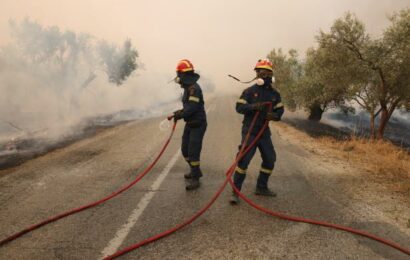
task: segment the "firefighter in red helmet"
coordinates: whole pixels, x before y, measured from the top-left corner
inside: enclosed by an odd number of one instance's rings
[[[260,112],[247,144],[248,146],[254,139],[263,126],[266,120],[271,121],[279,121],[284,112],[284,108],[281,102],[281,95],[273,88],[273,64],[268,60],[259,60],[254,69],[256,73],[256,84],[244,90],[236,104],[236,111],[244,116],[242,130],[242,143],[246,135],[255,113]],[[268,188],[268,180],[274,168],[276,158],[276,154],[272,142],[270,129],[268,128],[263,132],[261,137],[256,144],[238,163],[233,177],[234,185],[240,190],[245,179],[248,166],[257,149],[260,151],[262,159],[256,186],[255,194],[265,196],[276,196],[276,193]],[[229,202],[236,205],[239,201],[238,196],[234,191]],[[268,102],[272,103],[272,110],[268,112],[268,106],[263,104]]]
[[[190,167],[190,172],[184,175],[184,176],[187,181],[186,190],[192,190],[197,189],[200,185],[199,177],[202,177],[202,172],[200,168],[200,156],[203,138],[207,127],[206,113],[204,107],[204,100],[201,88],[197,82],[200,77],[199,74],[195,73],[193,64],[188,59],[184,59],[178,62],[176,69],[177,76],[175,80],[184,90],[182,99],[183,109],[174,112],[174,120],[182,119],[186,122],[182,138],[181,150],[184,157]]]

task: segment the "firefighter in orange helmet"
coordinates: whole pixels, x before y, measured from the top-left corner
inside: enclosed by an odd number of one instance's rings
[[[259,60],[255,66],[256,78],[256,84],[244,90],[236,104],[236,111],[244,116],[242,130],[242,143],[248,131],[255,113],[259,111],[259,115],[250,135],[247,145],[251,143],[263,126],[266,120],[271,121],[279,121],[284,112],[284,108],[282,103],[280,95],[273,87],[273,64],[268,60]],[[256,144],[238,163],[233,177],[234,185],[240,190],[245,179],[248,166],[258,148],[262,158],[262,163],[260,167],[255,193],[256,195],[269,196],[273,197],[277,194],[268,188],[268,180],[274,168],[276,158],[276,154],[272,142],[270,129],[268,128],[263,132],[261,137]],[[239,200],[238,196],[234,191],[230,200],[231,204],[237,204]],[[268,112],[268,107],[263,104],[268,102],[272,103],[272,110]]]
[[[187,181],[186,190],[192,190],[197,189],[200,185],[199,179],[202,177],[202,172],[200,168],[200,156],[203,138],[207,127],[206,113],[204,107],[204,100],[201,88],[197,82],[200,77],[199,74],[195,73],[193,64],[188,59],[184,59],[178,62],[176,69],[177,76],[175,80],[184,90],[182,99],[183,109],[174,112],[174,120],[182,119],[186,122],[182,138],[182,143],[181,147],[182,153],[190,167],[190,172],[184,175]]]

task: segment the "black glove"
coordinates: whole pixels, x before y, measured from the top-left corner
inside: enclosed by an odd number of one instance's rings
[[[174,112],[174,117],[173,117],[175,122],[183,118],[183,110],[181,109],[182,110],[178,110]]]
[[[278,113],[274,112],[268,112],[265,119],[269,121],[280,121],[280,117]]]
[[[262,111],[264,108],[265,107],[264,104],[259,102],[260,103],[257,103],[251,104],[252,108],[252,110],[258,111]]]

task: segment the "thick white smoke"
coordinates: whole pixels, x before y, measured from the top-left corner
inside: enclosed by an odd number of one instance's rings
[[[131,73],[140,65],[136,60],[138,55],[130,41],[125,41],[123,46],[117,46],[95,38],[90,35],[68,31],[62,31],[57,27],[44,27],[27,19],[20,23],[10,22],[10,28],[13,38],[12,44],[0,47],[0,140],[41,134],[55,137],[70,133],[77,130],[77,126],[87,118],[113,113],[123,110],[146,111],[176,100],[179,92],[166,84],[167,78],[162,77],[143,71],[144,76],[138,76]]]

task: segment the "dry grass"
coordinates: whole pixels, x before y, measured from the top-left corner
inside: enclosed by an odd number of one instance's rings
[[[353,137],[348,140],[344,141],[337,140],[333,138],[326,137],[318,139],[319,143],[327,147],[338,151],[338,154],[348,161],[359,165],[375,178],[376,178],[392,188],[397,192],[410,194],[410,156],[409,152],[395,145],[388,141],[366,139]]]
[[[361,138],[353,137],[346,140],[342,140],[331,137],[325,137],[313,138],[304,132],[284,123],[280,123],[276,125],[281,129],[282,137],[291,141],[295,141],[306,148],[306,150],[323,157],[333,157],[344,160],[360,169],[368,176],[369,180],[375,181],[386,186],[391,190],[397,192],[410,198],[410,153],[406,150],[396,146],[388,141],[378,141]]]
[[[406,150],[402,149],[387,141],[379,140],[371,140],[362,138],[352,137],[351,139],[344,141],[340,141],[333,138],[325,137],[327,138],[318,138],[321,144],[334,148],[345,153],[345,158],[351,160],[362,162],[369,166],[372,171],[378,174],[383,174],[406,175],[409,177],[410,169],[410,155]]]

